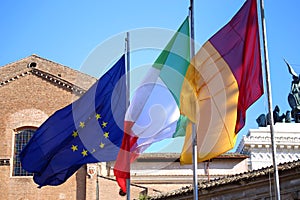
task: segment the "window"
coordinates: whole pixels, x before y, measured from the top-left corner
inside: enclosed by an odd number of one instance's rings
[[[15,135],[14,155],[13,164],[13,176],[32,176],[33,174],[26,171],[21,167],[21,163],[20,160],[19,155],[23,148],[28,142],[32,136],[35,131],[35,129],[33,128],[28,128],[24,129],[19,129]]]

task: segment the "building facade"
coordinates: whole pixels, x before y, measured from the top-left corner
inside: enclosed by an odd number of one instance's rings
[[[199,199],[207,200],[214,199],[230,200],[235,199],[258,199],[267,200],[275,198],[274,175],[270,129],[270,126],[254,129],[250,129],[247,135],[243,137],[236,151],[242,155],[249,157],[245,159],[247,167],[242,173],[237,171],[233,175],[227,174],[224,165],[221,169],[223,176],[218,177],[206,181],[200,178],[198,189]],[[274,126],[274,132],[276,148],[276,155],[279,173],[280,191],[281,199],[290,200],[300,199],[300,152],[299,148],[300,142],[300,123],[277,123]],[[193,187],[187,186],[175,190],[160,194],[153,195],[148,199],[159,200],[193,200]]]
[[[274,172],[273,167],[267,167],[257,170],[253,170],[243,173],[238,174],[200,183],[198,187],[198,198],[202,200],[234,200],[232,199],[241,200],[239,199],[248,200],[268,200],[275,199],[275,193],[273,177]],[[281,199],[288,200],[296,200],[300,199],[300,173],[299,169],[300,165],[300,160],[278,165],[280,184],[280,193]],[[179,189],[162,194],[149,197],[149,200],[193,200],[193,187],[187,186]]]
[[[86,195],[86,187],[85,183],[86,175],[86,171],[82,168],[64,184],[57,187],[45,187],[38,189],[36,184],[32,181],[32,174],[28,173],[22,169],[18,155],[33,133],[51,114],[72,102],[77,98],[96,81],[96,79],[67,67],[35,55],[28,57],[1,67],[0,68],[0,97],[1,101],[0,118],[0,191],[0,199],[12,200],[31,199],[85,199]]]
[[[180,154],[178,153],[145,153],[140,155],[138,159],[133,163],[131,165],[131,182],[132,184],[131,189],[133,192],[132,197],[135,198],[142,194],[150,195],[156,195],[165,193],[193,183],[193,169],[192,165],[181,165],[179,160]],[[247,156],[239,154],[234,154],[230,153],[221,155],[207,162],[198,163],[197,175],[199,181],[205,181],[212,180],[229,175],[233,175],[237,173],[242,173],[248,170],[247,161]],[[112,169],[103,173],[102,176],[114,179]],[[139,193],[136,192],[138,188]],[[111,166],[113,166],[112,162]]]
[[[272,156],[272,148],[271,143],[270,126],[266,127],[260,127],[257,129],[250,129],[247,135],[243,137],[236,151],[249,156],[249,170],[254,170],[259,169],[273,165]],[[276,123],[274,126],[274,133],[276,146],[277,160],[278,163],[283,163],[298,160],[300,159],[300,123]]]

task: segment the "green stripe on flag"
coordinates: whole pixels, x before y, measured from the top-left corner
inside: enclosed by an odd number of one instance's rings
[[[159,56],[153,65],[154,68],[161,70],[160,74],[159,76],[171,92],[174,97],[179,108],[180,106],[180,95],[182,86],[185,76],[187,70],[190,62],[190,46],[189,25],[189,21],[187,17],[176,33]]]

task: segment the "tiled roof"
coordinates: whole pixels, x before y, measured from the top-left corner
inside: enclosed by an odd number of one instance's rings
[[[271,166],[272,167],[268,167],[257,170],[253,170],[248,172],[243,173],[234,175],[231,175],[221,178],[210,181],[200,183],[199,187],[198,185],[198,190],[206,190],[215,187],[220,187],[229,184],[244,181],[246,182],[263,176],[269,176],[269,174],[273,174],[273,167]],[[150,197],[151,200],[160,200],[169,198],[173,198],[185,196],[193,194],[193,187],[190,185],[174,191],[169,192],[164,194],[160,194],[156,196]],[[299,160],[291,162],[285,163],[278,165],[278,171],[281,172],[290,170],[295,169],[300,167],[300,160]]]
[[[139,161],[156,160],[171,160],[178,161],[179,163],[180,153],[142,153],[137,160]],[[230,158],[235,159],[244,159],[249,157],[248,155],[237,153],[225,153],[216,157],[215,159],[226,159]]]
[[[236,158],[242,158],[244,159],[249,157],[249,156],[244,154],[233,152],[235,153],[225,153],[218,156],[216,158],[222,159],[225,158],[223,159],[227,158],[225,159]]]

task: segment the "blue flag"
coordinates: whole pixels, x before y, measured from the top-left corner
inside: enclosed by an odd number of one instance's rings
[[[20,158],[22,166],[26,171],[34,173],[33,180],[41,187],[47,185],[58,185],[63,183],[83,165],[87,163],[92,163],[110,161],[115,160],[119,151],[123,136],[123,127],[126,108],[125,64],[125,56],[123,55],[117,63],[107,72],[80,98],[71,104],[57,111],[44,122],[36,131],[33,136],[20,154]]]

